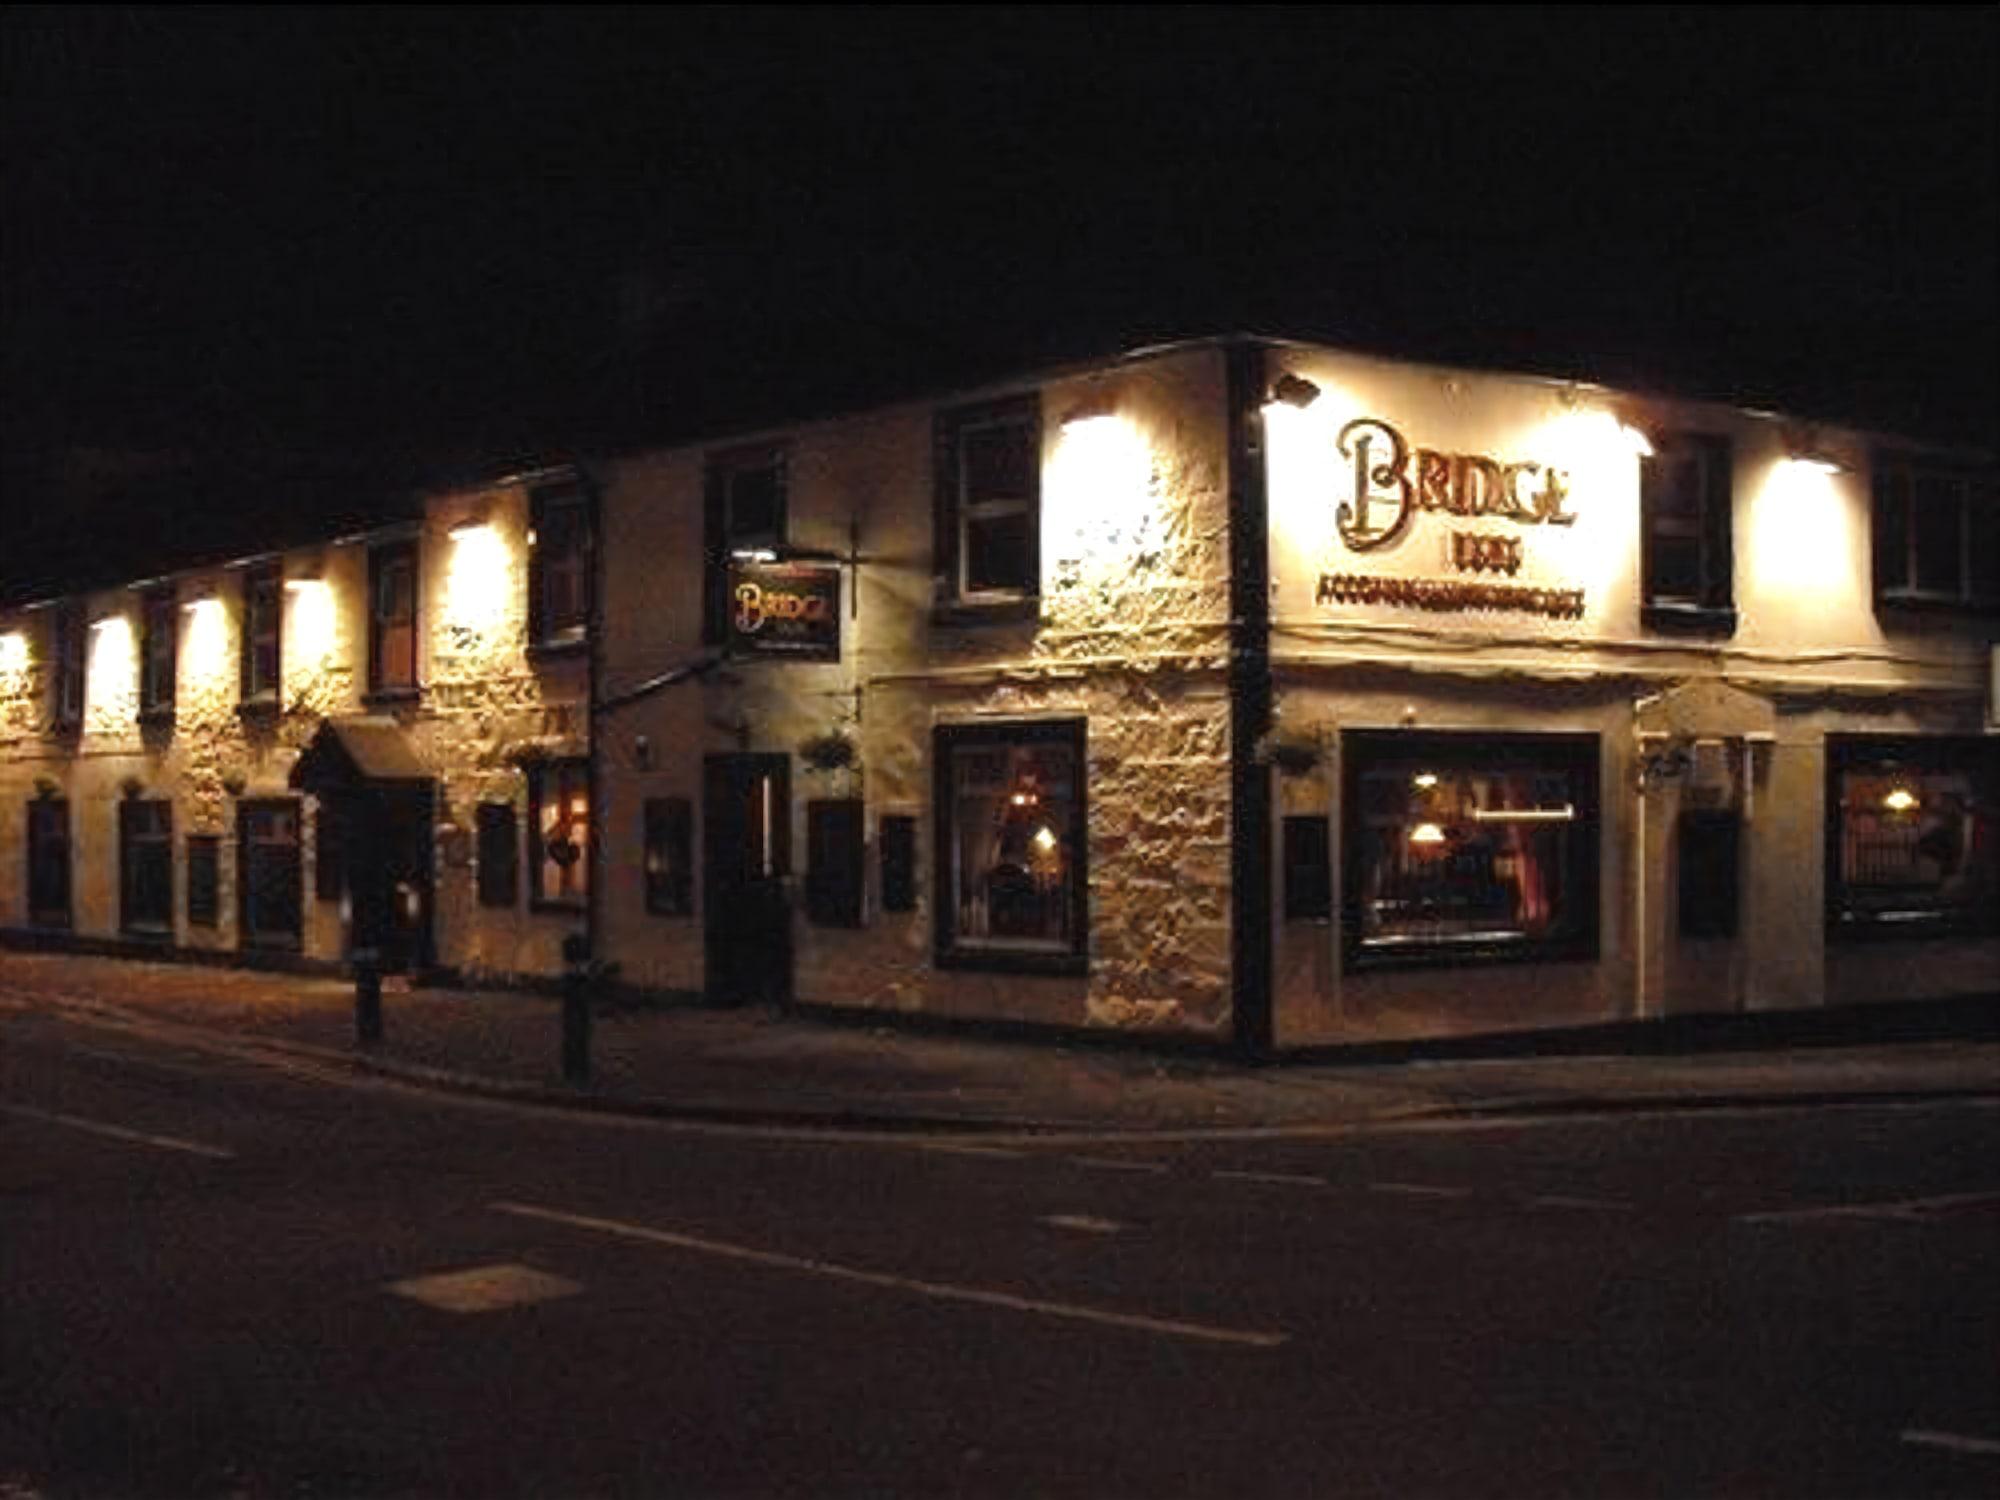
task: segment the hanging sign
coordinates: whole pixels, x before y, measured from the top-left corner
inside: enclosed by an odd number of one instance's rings
[[[734,654],[782,656],[794,659],[837,661],[840,655],[841,575],[837,565],[733,560],[730,577],[730,647]]]

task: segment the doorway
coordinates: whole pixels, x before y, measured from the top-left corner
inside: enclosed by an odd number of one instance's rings
[[[715,1002],[785,1004],[792,998],[793,968],[791,895],[789,757],[783,754],[740,753],[707,756],[704,769],[704,921],[707,995]]]

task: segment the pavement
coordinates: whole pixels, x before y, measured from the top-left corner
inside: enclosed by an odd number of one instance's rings
[[[50,1013],[101,1027],[134,1029],[196,1049],[247,1052],[303,1064],[386,1075],[409,1083],[556,1106],[734,1123],[866,1130],[1208,1132],[1313,1129],[1449,1117],[1768,1107],[1907,1099],[2000,1098],[2000,1042],[1981,1037],[1797,1046],[1762,1044],[1740,1050],[1463,1057],[1387,1057],[1249,1066],[1218,1056],[1069,1043],[946,1036],[761,1008],[650,1007],[601,1009],[594,1021],[591,1082],[573,1087],[560,1074],[561,1005],[549,996],[509,991],[386,987],[384,1039],[367,1050],[354,1044],[353,985],[341,979],[124,959],[0,951],[0,1013]]]

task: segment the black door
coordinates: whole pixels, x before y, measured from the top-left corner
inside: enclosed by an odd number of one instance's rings
[[[350,948],[373,951],[384,973],[421,973],[433,964],[433,824],[434,790],[430,785],[375,784],[345,795],[337,802],[347,848],[351,919]]]
[[[704,815],[704,906],[708,996],[721,1003],[785,1003],[791,999],[792,969],[789,760],[784,754],[711,755],[705,762]]]

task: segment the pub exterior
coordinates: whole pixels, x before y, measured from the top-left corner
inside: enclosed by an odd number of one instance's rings
[[[420,975],[549,981],[577,933],[625,991],[1279,1049],[2000,991],[2000,762],[1993,706],[2000,539],[1992,460],[1760,412],[1242,337],[1178,344],[883,409],[595,460],[427,498],[401,527],[0,614],[0,883],[0,933],[12,939],[340,962],[365,946]]]

